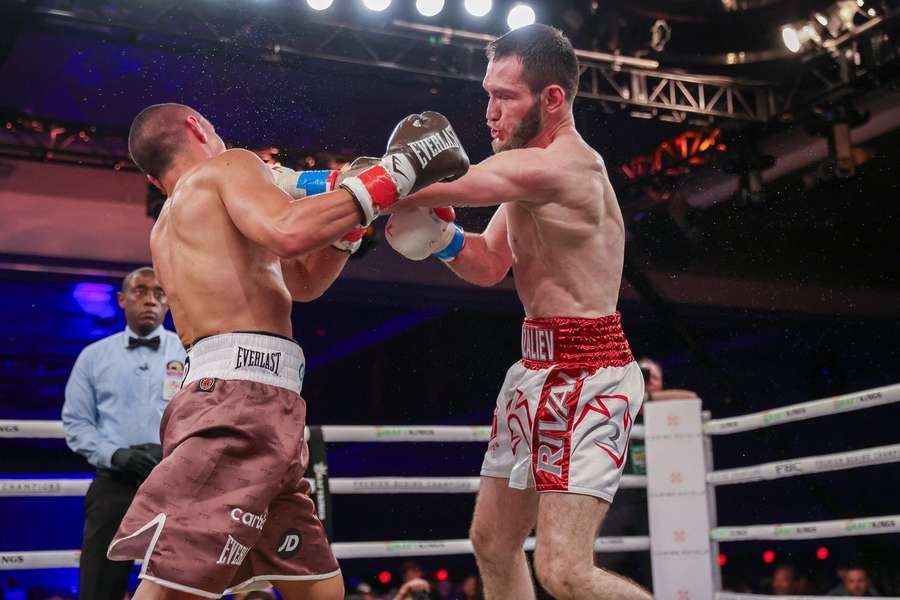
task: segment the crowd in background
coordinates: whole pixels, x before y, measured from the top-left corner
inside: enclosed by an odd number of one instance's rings
[[[730,583],[726,577],[724,589],[741,593],[763,593],[777,596],[800,595],[823,596],[868,597],[897,594],[900,582],[894,574],[874,572],[863,564],[849,563],[834,570],[824,567],[811,572],[805,572],[790,563],[783,563],[766,569],[764,573],[745,573],[739,578],[743,583]],[[448,577],[446,573],[428,572],[416,562],[409,561],[400,566],[400,580],[394,585],[347,579],[347,600],[484,600],[480,578],[474,574],[462,574],[458,577]],[[74,600],[74,595],[56,591],[33,588],[22,590],[13,579],[8,579],[2,589],[0,600]],[[275,600],[279,597],[275,590],[238,593],[230,597],[234,600]],[[549,598],[544,593],[541,598]]]

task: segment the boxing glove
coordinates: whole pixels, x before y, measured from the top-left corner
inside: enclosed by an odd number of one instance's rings
[[[449,122],[443,115],[431,111],[408,116],[396,126],[389,139],[386,153],[377,165],[372,166],[355,176],[344,179],[339,185],[350,192],[359,204],[364,216],[362,225],[368,225],[384,210],[400,199],[436,182],[454,180],[465,174],[469,167],[469,160]]]
[[[464,229],[454,223],[455,213],[452,207],[438,208],[425,208],[417,207],[393,213],[388,220],[385,230],[386,239],[392,248],[409,259],[419,261],[433,255],[446,262],[453,260],[463,248],[465,241]]]
[[[339,240],[333,243],[332,246],[337,249],[352,254],[358,250],[362,243],[362,239],[368,230],[368,226],[360,226],[352,230],[346,234]],[[347,178],[356,176],[363,171],[379,163],[381,159],[373,157],[358,157],[349,166],[346,170],[338,173],[334,184],[338,186]]]

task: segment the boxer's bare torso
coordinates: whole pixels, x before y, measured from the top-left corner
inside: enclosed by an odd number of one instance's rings
[[[575,317],[597,317],[615,312],[622,272],[624,248],[624,224],[615,193],[610,184],[602,159],[573,132],[559,137],[540,153],[549,170],[555,172],[556,183],[549,189],[538,189],[529,200],[504,204],[498,211],[505,214],[508,241],[512,254],[512,270],[517,291],[528,317],[570,316]]]
[[[348,254],[327,246],[312,251],[296,258],[281,258],[269,248],[280,223],[290,228],[290,222],[270,217],[274,213],[295,202],[271,184],[271,175],[265,165],[249,152],[242,150],[229,150],[190,169],[178,178],[151,234],[151,250],[154,266],[169,299],[176,330],[183,343],[189,345],[201,337],[236,331],[258,331],[292,337],[291,312],[292,300],[311,300],[323,292],[340,272]],[[310,217],[293,210],[319,236],[326,235],[342,222],[331,218],[327,204],[319,200],[319,210],[306,203]],[[295,237],[302,238],[317,246],[321,244],[299,231]],[[350,211],[350,220],[343,216],[344,223],[352,223],[357,217]],[[321,218],[327,225],[317,223]]]
[[[485,231],[480,235],[467,234],[465,248],[448,266],[464,279],[480,285],[494,285],[512,268],[516,289],[529,318],[558,316],[592,318],[615,312],[623,268],[625,235],[623,219],[602,158],[586,144],[570,124],[547,134],[547,145],[501,152],[472,167],[467,175],[453,183],[435,185],[413,196],[408,204],[420,206],[483,206],[501,204]]]
[[[233,223],[217,190],[219,178],[226,177],[227,153],[203,163],[181,177],[165,205],[151,235],[151,249],[154,265],[169,299],[176,329],[183,343],[187,345],[200,337],[233,331],[264,331],[291,337],[291,297],[283,279],[279,257],[245,237]]]

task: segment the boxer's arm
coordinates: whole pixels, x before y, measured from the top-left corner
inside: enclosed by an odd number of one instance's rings
[[[268,167],[254,154],[245,150],[233,149],[215,159],[220,162],[219,174],[211,184],[219,194],[232,221],[243,235],[283,258],[293,258],[324,247],[338,240],[350,230],[360,225],[362,216],[358,203],[347,190],[338,190],[294,201],[274,183]]]
[[[294,301],[303,302],[309,302],[318,298],[326,291],[339,276],[351,253],[328,246],[295,259],[282,259],[281,264],[284,280]]]
[[[448,206],[490,206],[519,201],[538,201],[542,198],[553,197],[550,193],[558,186],[559,176],[557,170],[550,164],[553,159],[545,149],[530,148],[505,151],[492,156],[478,164],[471,166],[465,175],[451,183],[436,183],[400,201],[396,208],[411,206],[433,207]]]
[[[479,286],[493,286],[500,282],[506,275],[512,265],[512,253],[508,243],[507,230],[507,221],[505,207],[501,205],[497,210],[483,233],[479,234],[466,233],[465,245],[453,260],[445,263],[453,271],[462,279]]]

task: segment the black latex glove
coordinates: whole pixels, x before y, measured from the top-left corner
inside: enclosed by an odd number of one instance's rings
[[[122,471],[136,476],[142,480],[148,476],[153,468],[158,462],[154,457],[147,452],[138,449],[130,448],[120,448],[113,453],[111,460],[112,465]]]
[[[162,448],[160,444],[150,443],[143,443],[145,444],[133,445],[129,448],[142,451],[148,453],[158,464],[162,459]]]

